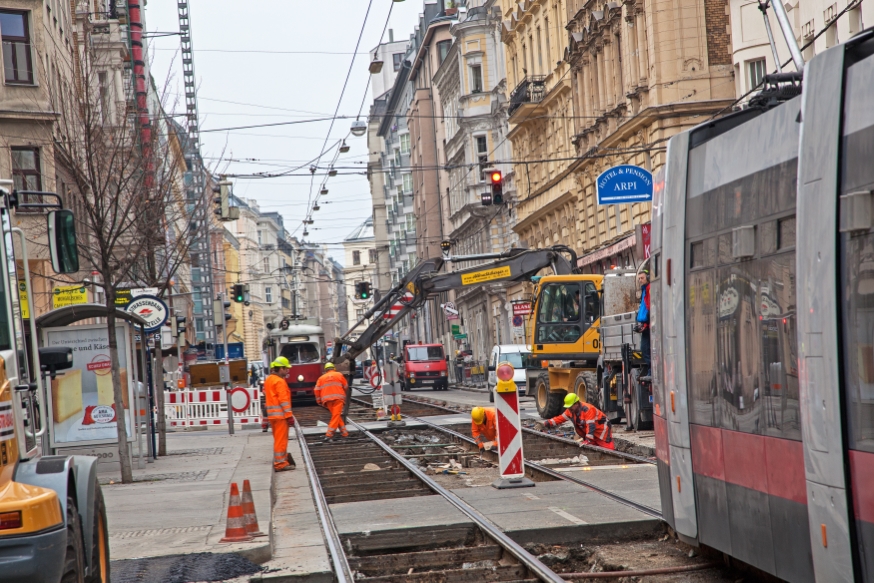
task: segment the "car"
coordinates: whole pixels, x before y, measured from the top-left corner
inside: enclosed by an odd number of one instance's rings
[[[521,397],[526,395],[526,369],[532,367],[531,357],[531,353],[527,346],[523,344],[510,344],[508,345],[497,345],[493,347],[489,360],[487,384],[489,391],[489,398],[490,402],[494,402],[495,395],[494,390],[497,382],[496,371],[497,365],[502,362],[508,362],[513,366],[515,370],[513,379],[517,387],[518,395]]]

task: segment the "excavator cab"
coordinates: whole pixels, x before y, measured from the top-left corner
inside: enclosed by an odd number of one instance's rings
[[[598,330],[601,311],[599,292],[602,275],[563,275],[561,276],[545,276],[540,279],[535,301],[532,338],[532,354],[543,360],[597,361],[600,344]]]

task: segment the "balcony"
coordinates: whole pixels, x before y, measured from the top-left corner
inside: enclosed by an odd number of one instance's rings
[[[508,113],[511,119],[517,111],[520,115],[525,114],[534,109],[534,106],[542,101],[546,93],[545,80],[545,76],[527,76],[523,80],[513,91],[510,96],[510,103]]]

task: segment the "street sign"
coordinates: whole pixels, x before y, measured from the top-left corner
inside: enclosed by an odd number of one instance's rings
[[[29,304],[27,290],[25,282],[20,280],[18,283],[19,291],[19,301],[21,313],[23,319],[30,319]]]
[[[462,340],[467,338],[469,336],[465,333],[463,334],[453,334],[454,339],[458,340]]]
[[[599,175],[596,183],[597,189],[597,205],[645,202],[652,202],[653,188],[652,174],[644,168],[631,165],[619,165],[606,170]]]
[[[168,307],[160,298],[153,296],[140,296],[132,300],[127,307],[127,311],[135,314],[146,320],[146,332],[157,330],[167,322],[169,311]]]
[[[518,328],[523,326],[524,324],[524,319],[521,315],[517,315],[513,316],[512,321],[513,326]]]
[[[73,305],[87,304],[87,292],[85,287],[81,285],[75,286],[63,286],[53,288],[52,297],[52,309]]]
[[[451,326],[451,332],[453,335],[460,334],[460,325],[456,325],[454,324],[452,325]]]
[[[125,309],[132,299],[131,290],[128,288],[117,288],[115,296],[115,305],[120,308]]]
[[[527,301],[523,301],[521,302],[516,302],[512,303],[512,311],[514,316],[520,316],[529,315],[532,310],[532,306],[531,302]]]
[[[459,319],[459,314],[453,302],[447,302],[442,306],[448,320],[455,320]]]

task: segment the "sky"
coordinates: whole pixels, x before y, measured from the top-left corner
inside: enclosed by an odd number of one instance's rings
[[[317,2],[278,0],[189,0],[191,27],[203,157],[208,168],[220,174],[284,173],[319,156],[327,137],[329,147],[344,137],[351,150],[338,159],[337,166],[361,166],[327,179],[328,193],[313,216],[315,223],[309,226],[308,241],[326,244],[331,256],[343,263],[342,240],[373,213],[366,175],[367,149],[366,136],[354,137],[348,131],[364,100],[361,120],[365,120],[373,97],[368,87],[369,52],[378,44],[387,20],[396,40],[409,38],[422,10],[422,0],[324,0]],[[152,74],[159,91],[165,93],[166,109],[176,114],[185,113],[182,70],[178,34],[179,29],[176,1],[153,0],[146,5],[146,21]],[[317,171],[313,186],[307,165],[291,175],[272,178],[234,178],[233,193],[238,196],[257,200],[262,212],[281,212],[286,229],[300,239],[310,191],[314,195],[324,177],[324,170]],[[338,113],[353,118],[336,120],[329,134],[330,121],[308,121],[317,118],[331,118],[337,107],[363,23],[363,35]],[[292,125],[228,130],[223,128],[298,121]],[[327,167],[334,155],[333,149],[323,157],[321,165]],[[368,2],[372,5],[365,23]],[[389,42],[387,30],[382,42]]]

